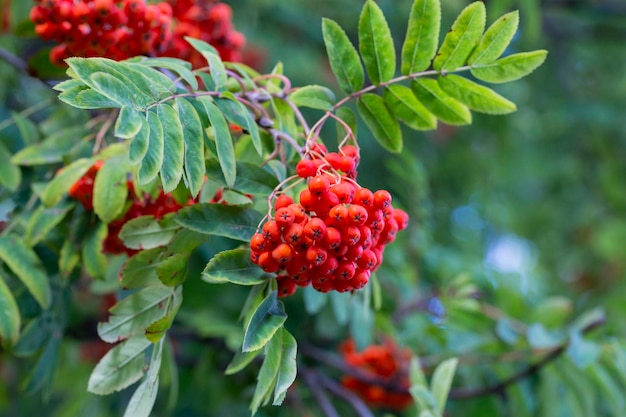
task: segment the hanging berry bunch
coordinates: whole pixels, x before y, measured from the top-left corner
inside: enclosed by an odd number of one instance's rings
[[[356,377],[347,375],[343,377],[341,381],[343,386],[356,393],[372,406],[377,407],[391,408],[401,410],[411,405],[413,401],[408,389],[410,385],[408,371],[412,353],[406,349],[402,349],[389,339],[386,339],[382,345],[370,345],[361,351],[357,351],[353,340],[349,340],[342,344],[341,353],[346,364],[359,370],[365,376],[373,380],[378,380],[382,383],[379,385],[364,381]]]
[[[127,248],[123,243],[119,236],[121,230],[125,223],[132,219],[146,215],[152,215],[158,220],[167,214],[176,212],[184,207],[169,193],[164,193],[162,189],[158,195],[154,197],[147,195],[138,196],[135,191],[134,186],[132,181],[128,180],[127,185],[128,194],[127,201],[128,208],[123,215],[109,223],[107,235],[103,243],[103,253],[116,254],[126,253],[129,257],[139,251],[133,249]],[[88,210],[93,210],[93,201],[94,185],[96,176],[103,163],[102,161],[98,161],[75,183],[69,188],[69,195],[79,201]],[[189,205],[195,204],[197,200],[191,199],[186,203]]]
[[[385,246],[394,241],[397,232],[408,226],[408,215],[402,210],[393,208],[391,194],[384,190],[374,192],[357,184],[356,179],[359,156],[358,148],[351,145],[342,146],[338,152],[330,152],[321,144],[316,144],[296,166],[297,177],[306,181],[307,187],[301,191],[297,204],[286,194],[279,196],[273,204],[274,214],[251,239],[251,260],[267,272],[277,274],[279,296],[283,297],[293,294],[298,286],[311,286],[318,291],[327,292],[332,290],[343,292],[361,289],[368,283],[372,272],[382,263]]]
[[[105,57],[117,60],[121,60],[139,55],[176,57],[191,60],[197,66],[206,65],[199,54],[192,54],[192,48],[183,40],[184,36],[191,36],[213,44],[225,60],[235,61],[240,59],[240,50],[246,41],[242,34],[233,30],[231,19],[232,12],[229,6],[209,0],[191,2],[173,0],[148,5],[145,0],[37,0],[30,13],[37,35],[46,40],[53,40],[60,43],[50,51],[50,59],[54,64],[64,65],[63,60],[71,56],[90,57]]]

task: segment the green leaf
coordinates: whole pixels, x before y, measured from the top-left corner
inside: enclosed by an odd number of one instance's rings
[[[281,342],[281,356],[280,363],[278,367],[278,373],[276,377],[276,382],[274,390],[274,400],[273,405],[281,405],[288,388],[292,385],[296,378],[297,372],[296,360],[297,354],[297,343],[294,337],[283,327],[280,331],[282,333]]]
[[[17,112],[10,112],[11,116],[15,122],[24,143],[28,145],[33,144],[39,141],[40,135],[39,129],[37,124],[33,121]],[[45,124],[41,123],[42,131],[46,132],[43,128]]]
[[[237,175],[235,183],[231,188],[242,193],[258,195],[268,195],[277,186],[279,182],[277,178],[269,172],[260,166],[244,162],[237,162]],[[227,182],[224,178],[223,173],[217,161],[213,159],[207,161],[206,168],[206,174],[211,180],[224,187],[228,187]]]
[[[188,272],[189,254],[185,253],[175,253],[160,262],[156,268],[156,273],[159,280],[165,285],[169,287],[175,287],[183,283],[187,276]]]
[[[119,105],[115,107],[128,106],[134,105],[133,104],[131,92],[128,88],[128,84],[117,78],[111,74],[103,72],[97,72],[89,76],[92,82],[95,90],[118,104]]]
[[[330,89],[317,85],[309,85],[297,89],[289,95],[289,99],[297,106],[302,107],[306,107],[328,111],[332,109],[335,102],[335,98],[334,95]]]
[[[414,80],[411,85],[413,92],[419,101],[423,103],[426,108],[439,119],[448,124],[453,125],[463,125],[471,123],[472,118],[470,110],[463,104],[446,94],[440,87],[437,80],[423,78]]]
[[[145,215],[130,220],[124,224],[119,234],[120,238],[128,248],[137,249],[141,250],[154,248],[166,245],[172,238],[179,228],[177,224],[171,220],[169,216],[157,221],[152,215]]]
[[[472,110],[489,114],[509,114],[517,109],[516,105],[487,87],[480,85],[460,76],[449,74],[450,75],[438,77],[439,86],[449,95],[453,98],[464,104]]]
[[[435,70],[452,71],[465,64],[468,57],[476,46],[484,30],[486,18],[486,13],[483,1],[477,1],[467,6],[460,14],[453,24],[451,30],[446,35],[439,51],[433,62],[433,67]]]
[[[130,143],[129,148],[129,160],[132,164],[136,164],[141,162],[148,151],[150,144],[150,126],[147,119],[141,118],[141,127]]]
[[[143,120],[139,112],[130,106],[123,106],[121,109],[115,124],[115,136],[124,139],[130,139],[136,136],[143,127]]]
[[[471,66],[471,73],[480,80],[492,83],[503,83],[519,79],[531,73],[545,61],[548,52],[544,50],[537,50],[530,52],[513,54],[488,64]]]
[[[150,286],[161,285],[156,273],[157,261],[160,255],[163,251],[162,247],[142,251],[129,258],[120,271],[119,284],[122,289],[131,289],[142,288]]]
[[[88,386],[88,391],[95,394],[102,395],[107,395],[125,388],[137,381],[142,377],[145,364],[145,350],[153,344],[142,335],[127,340],[116,346],[112,349],[101,359],[92,372],[89,379]]]
[[[179,286],[173,293],[168,306],[166,315],[152,323],[145,329],[145,337],[153,343],[161,341],[165,334],[170,329],[182,302],[182,286]]]
[[[227,367],[225,371],[225,375],[231,375],[237,373],[242,370],[257,357],[261,350],[255,350],[257,351],[248,352],[236,351],[235,355]]]
[[[17,303],[10,289],[0,274],[0,339],[2,339],[2,345],[5,349],[9,346],[14,346],[19,337],[19,333],[21,322],[21,318]]]
[[[59,271],[61,274],[62,278],[67,279],[75,268],[79,265],[80,259],[80,249],[78,245],[74,243],[70,238],[64,241],[60,251],[58,262]]]
[[[226,183],[230,188],[234,185],[237,173],[236,166],[236,160],[233,143],[228,125],[222,113],[210,97],[205,96],[198,99],[204,106],[207,112],[211,124],[214,130],[215,140],[217,148],[217,154]]]
[[[218,52],[214,47],[203,41],[189,37],[185,37],[185,40],[190,43],[192,47],[202,54],[209,64],[211,77],[217,90],[222,90],[225,85],[227,80],[227,76],[224,64],[220,58]]]
[[[20,184],[22,176],[21,175],[21,170],[14,164],[10,161],[12,156],[8,149],[0,142],[0,186],[4,187],[14,193],[18,188]]]
[[[437,50],[441,20],[441,6],[439,0],[415,0],[412,6],[409,18],[406,36],[402,49],[401,59],[402,65],[402,74],[406,75],[427,69]]]
[[[45,238],[47,234],[59,224],[64,219],[67,214],[75,205],[70,203],[66,203],[56,207],[48,208],[44,206],[39,206],[32,215],[26,227],[25,236],[25,243],[31,247],[35,245]]]
[[[371,0],[367,0],[363,8],[360,16],[358,28],[359,38],[359,49],[367,72],[372,83],[376,85],[389,80],[394,76],[396,61],[395,50],[390,30],[382,11],[376,3]]]
[[[109,343],[113,343],[144,333],[146,327],[165,316],[167,312],[168,301],[173,295],[173,289],[163,286],[145,288],[126,297],[109,309],[111,315],[107,321],[98,323],[98,333],[101,339]]]
[[[85,268],[89,275],[96,278],[104,278],[104,276],[108,263],[107,257],[102,252],[102,246],[103,242],[106,237],[108,232],[106,224],[101,223],[89,230],[83,242],[82,249],[82,257]]]
[[[83,109],[118,108],[119,104],[93,89],[78,89],[69,90],[59,95],[59,99],[75,107]]]
[[[282,348],[283,332],[277,331],[268,343],[263,364],[262,365],[257,378],[257,383],[250,406],[253,415],[257,413],[258,408],[262,405],[271,394],[272,389],[275,385],[278,372],[283,351]]]
[[[161,367],[163,344],[162,342],[155,345],[148,371],[144,380],[137,388],[133,394],[125,411],[124,417],[149,417],[155,402],[158,390],[159,382],[159,371]]]
[[[94,211],[103,222],[108,224],[122,214],[128,194],[127,181],[128,166],[127,161],[124,157],[115,157],[106,161],[97,173],[94,183],[93,202],[93,207]]]
[[[257,265],[250,260],[250,249],[233,249],[221,252],[214,256],[207,265],[202,274],[202,279],[210,283],[226,283],[228,282],[240,285],[255,285],[267,281],[270,277]]]
[[[149,139],[148,148],[141,161],[141,164],[137,173],[138,181],[140,185],[144,185],[156,178],[163,163],[164,157],[164,133],[162,125],[156,113],[152,110],[147,112],[147,117],[149,128]]]
[[[432,130],[436,128],[437,124],[437,119],[415,96],[410,88],[400,85],[391,85],[386,87],[383,94],[383,98],[398,120],[399,120],[411,128],[417,130]]]
[[[431,390],[438,404],[438,409],[442,414],[445,407],[445,405],[450,389],[454,376],[458,362],[458,358],[452,358],[441,363],[436,367],[431,380]]]
[[[362,88],[364,81],[364,75],[363,68],[358,53],[343,29],[334,21],[323,17],[322,24],[322,29],[323,37],[328,56],[331,69],[335,76],[340,87],[346,94],[350,94]]]
[[[52,293],[45,270],[40,260],[32,249],[26,245],[22,239],[13,235],[5,235],[0,237],[0,258],[8,267],[22,282],[35,299],[43,309],[48,309],[52,300]]]
[[[48,164],[62,162],[65,156],[73,150],[80,142],[81,137],[85,134],[85,128],[82,126],[73,126],[61,130],[49,136],[42,141],[26,147],[21,150],[12,156],[11,162],[15,164],[28,166]]]
[[[215,102],[225,116],[230,122],[242,127],[249,135],[257,153],[262,156],[263,154],[263,149],[258,127],[256,122],[248,108],[240,102],[238,100],[235,95],[229,92],[224,92],[222,95],[223,99],[216,99]]]
[[[61,340],[60,336],[54,336],[48,339],[43,351],[39,357],[31,373],[30,372],[22,389],[23,395],[28,396],[47,387],[51,386],[56,368]]]
[[[198,83],[194,74],[191,70],[191,65],[189,62],[179,59],[166,57],[154,58],[145,58],[145,57],[136,63],[138,64],[152,67],[163,68],[170,70],[176,73],[184,80],[188,83],[192,90],[198,90]]]
[[[420,410],[428,412],[438,417],[441,417],[441,415],[438,411],[438,406],[437,401],[431,392],[427,387],[418,385],[414,385],[409,388],[409,392],[415,401],[418,406],[419,411]]]
[[[199,117],[193,105],[188,101],[181,98],[176,98],[176,108],[182,129],[184,141],[184,175],[183,179],[192,196],[196,196],[199,192],[204,182],[205,167],[204,144],[203,138],[204,136],[203,128]]]
[[[40,198],[45,206],[49,207],[56,205],[61,199],[64,193],[66,193],[73,184],[81,178],[94,163],[93,159],[80,158],[74,161],[69,165],[58,171],[56,175],[43,191]]]
[[[183,167],[185,155],[185,143],[183,135],[183,129],[177,113],[171,106],[165,104],[158,106],[157,111],[158,116],[163,128],[164,141],[163,162],[160,171],[163,188],[164,193],[170,192],[176,188],[183,174]]]
[[[517,30],[519,22],[519,15],[518,11],[513,11],[502,16],[491,25],[483,35],[477,46],[468,59],[468,63],[473,66],[491,63],[502,55],[512,40]]]
[[[237,206],[231,206],[220,204],[201,203],[185,207],[180,210],[174,215],[174,219],[179,225],[197,232],[225,237],[237,240],[248,241],[256,231],[257,226],[263,217],[261,213],[249,208]]]
[[[383,98],[375,94],[365,94],[357,100],[357,110],[376,139],[382,147],[391,152],[397,153],[402,150],[402,135],[399,125],[397,121],[385,104]]]
[[[260,349],[268,343],[277,330],[282,327],[287,318],[282,302],[277,300],[277,291],[274,290],[268,294],[258,306],[254,312],[246,327],[242,349],[243,352],[248,352]]]
[[[409,377],[411,386],[421,386],[426,387],[427,382],[420,363],[419,358],[413,357],[410,362]]]

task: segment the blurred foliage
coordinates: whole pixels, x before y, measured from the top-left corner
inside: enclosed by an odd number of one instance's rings
[[[459,128],[442,125],[436,132],[420,133],[405,131],[405,151],[400,155],[385,154],[361,125],[361,184],[371,189],[386,188],[393,192],[396,204],[411,214],[410,229],[388,248],[378,279],[382,288],[382,307],[374,316],[375,334],[386,332],[423,358],[427,371],[444,358],[460,356],[455,388],[482,387],[498,383],[540,358],[545,349],[570,340],[566,354],[510,388],[469,399],[451,399],[447,415],[458,417],[483,415],[532,416],[616,416],[625,414],[626,364],[626,303],[626,194],[623,187],[626,180],[626,125],[623,120],[626,80],[622,73],[626,63],[626,4],[621,0],[492,0],[488,2],[489,20],[518,7],[522,25],[510,52],[540,47],[551,51],[546,63],[531,76],[496,90],[518,104],[519,112],[502,117],[476,115],[472,126]],[[153,416],[248,415],[247,403],[252,396],[256,367],[226,378],[222,373],[241,341],[237,315],[247,296],[246,288],[209,285],[193,278],[184,285],[184,302],[172,334],[177,366],[162,375],[162,387]],[[13,360],[4,351],[0,357],[0,413],[4,416],[34,415],[103,417],[121,415],[131,391],[103,398],[86,393],[86,383],[100,345],[96,335],[96,322],[105,318],[100,295],[117,286],[115,274],[103,282],[78,281],[67,295],[66,330],[51,390],[24,397],[21,390],[35,363],[32,358]],[[280,60],[294,85],[333,84],[321,37],[321,17],[331,17],[347,29],[351,38],[356,39],[356,14],[363,2],[355,0],[232,0],[235,24],[248,38],[249,58],[268,71]],[[26,76],[0,60],[0,142],[10,149],[29,139],[33,125],[14,114],[32,108],[24,115],[36,123],[46,119],[48,132],[54,130],[54,118],[81,123],[82,112],[54,107],[55,95],[45,83]],[[308,315],[301,292],[285,301],[290,317],[285,326],[295,335],[329,347],[349,334],[340,317],[351,312],[325,305],[317,315]],[[26,19],[30,2],[15,2],[11,10],[14,33],[0,36],[1,47],[35,60],[44,57]],[[257,415],[321,415],[301,381],[296,382],[283,408],[265,407]],[[396,39],[402,39],[410,0],[380,0]],[[215,239],[192,259],[189,277],[198,276],[209,258],[225,247],[226,243]],[[604,309],[608,322],[589,336],[581,337],[581,329],[598,314],[597,308]],[[450,20],[468,1],[445,0],[442,27],[450,27]],[[0,189],[0,222],[11,208],[4,198],[8,190]],[[28,304],[19,305],[23,316],[28,318]],[[338,409],[347,415],[351,411],[338,401]],[[38,76],[57,77],[52,71]]]

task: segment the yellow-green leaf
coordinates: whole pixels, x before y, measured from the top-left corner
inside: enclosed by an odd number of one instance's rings
[[[439,119],[448,124],[455,125],[465,125],[471,123],[472,118],[470,110],[463,104],[450,96],[441,89],[437,81],[438,80],[423,78],[412,81],[411,88],[418,100],[423,103],[426,108]]]
[[[472,75],[481,80],[492,83],[503,83],[519,79],[531,73],[545,61],[548,52],[544,50],[537,50],[531,52],[519,53],[505,57],[489,64],[472,66],[471,71]]]
[[[138,181],[140,185],[144,185],[156,178],[163,163],[164,157],[164,134],[163,127],[157,115],[157,113],[151,110],[147,112],[147,119],[149,127],[149,138],[147,151],[141,160],[141,164],[137,173]]]
[[[452,97],[464,104],[474,111],[490,114],[507,114],[516,110],[516,105],[487,87],[478,84],[460,76],[449,74],[450,75],[438,77],[439,86]]]
[[[125,156],[117,156],[106,161],[97,173],[94,184],[93,201],[93,207],[94,211],[103,222],[108,224],[120,215],[124,208],[128,194],[127,181],[128,164]]]
[[[374,85],[390,80],[394,76],[395,72],[396,59],[393,41],[389,27],[381,9],[373,0],[367,0],[361,12],[358,28],[359,38],[359,49],[366,69],[370,79]]]
[[[398,119],[411,128],[417,130],[431,130],[436,128],[437,124],[437,119],[415,96],[410,88],[400,85],[391,85],[386,88],[383,94],[384,99]]]
[[[512,40],[517,30],[519,22],[519,15],[518,11],[513,11],[502,16],[489,27],[480,40],[477,46],[468,59],[469,65],[479,65],[491,63],[502,55]]]
[[[0,338],[4,347],[15,345],[19,337],[19,332],[21,321],[20,313],[15,298],[0,273]]]
[[[364,75],[363,68],[358,53],[343,29],[335,21],[325,18],[322,21],[322,31],[331,69],[335,76],[340,87],[347,95],[358,90],[363,86],[364,80]]]
[[[441,18],[441,9],[440,0],[415,0],[413,4],[410,12],[407,31],[404,43],[402,49],[402,65],[401,70],[404,75],[425,70],[429,67],[431,61],[435,55],[438,46]]]
[[[382,97],[375,94],[365,94],[357,100],[357,110],[361,116],[379,144],[389,151],[397,153],[402,150],[402,134],[398,122],[387,107]]]

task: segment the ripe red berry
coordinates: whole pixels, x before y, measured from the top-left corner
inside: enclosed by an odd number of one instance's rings
[[[326,223],[325,225],[324,221],[317,217],[314,217],[309,220],[304,227],[304,234],[309,238],[314,241],[319,240],[323,238],[327,230]]]
[[[392,196],[391,195],[388,191],[384,190],[379,190],[374,193],[374,203],[375,207],[382,210],[383,209],[391,205],[392,200]]]
[[[261,232],[266,241],[270,243],[275,244],[280,241],[280,228],[276,222],[277,221],[269,221],[264,224]]]
[[[284,207],[287,207],[294,203],[292,198],[289,196],[285,194],[283,194],[276,199],[274,203],[274,210],[278,210]]]
[[[270,252],[264,252],[259,255],[258,265],[266,272],[271,273],[279,271],[280,266],[279,262],[275,260]]]
[[[316,246],[314,246],[309,248],[306,252],[306,258],[309,263],[314,266],[318,266],[323,264],[327,259],[328,256],[326,250]]]
[[[317,170],[317,166],[313,161],[309,160],[302,160],[297,163],[296,168],[296,172],[299,177],[304,178],[308,178],[316,175]]]
[[[284,228],[290,226],[295,220],[295,213],[288,207],[282,207],[276,211],[275,216],[275,220],[279,227]]]
[[[348,210],[348,220],[352,225],[359,226],[364,225],[368,218],[368,213],[366,209],[362,206],[358,204],[352,204]]]
[[[394,216],[393,216],[398,226],[398,230],[403,230],[407,228],[408,226],[409,221],[409,217],[407,213],[403,210],[399,209],[394,209]]]
[[[279,264],[283,265],[292,259],[293,254],[293,250],[291,245],[284,243],[280,243],[272,252],[272,256]]]
[[[256,233],[256,234],[252,236],[250,243],[250,247],[252,251],[259,252],[263,252],[269,249],[270,244],[269,243],[264,237],[261,233]]]
[[[318,197],[330,191],[330,181],[325,176],[321,175],[317,175],[310,180],[308,184],[308,188],[312,195]]]
[[[289,277],[285,275],[277,276],[278,297],[280,298],[289,296],[295,293],[296,289],[296,282]]]
[[[340,203],[351,203],[355,195],[355,187],[351,184],[347,182],[342,182],[335,185],[329,190],[336,195]]]
[[[323,245],[328,249],[334,249],[338,247],[341,243],[342,237],[341,232],[337,228],[331,227],[327,227],[326,232],[322,241]]]
[[[362,206],[368,209],[374,205],[374,195],[369,189],[365,188],[360,188],[355,192],[355,196],[352,202]]]
[[[304,229],[303,226],[297,223],[293,223],[285,229],[282,233],[283,238],[288,244],[294,245],[300,242],[302,238]]]

